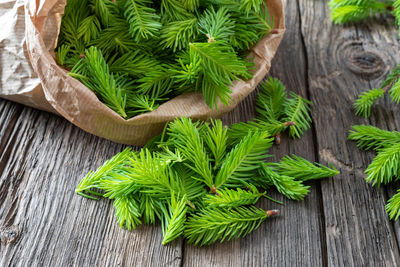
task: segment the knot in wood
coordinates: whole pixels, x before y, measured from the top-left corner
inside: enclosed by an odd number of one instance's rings
[[[383,54],[376,49],[369,47],[365,47],[362,42],[356,42],[355,41],[344,44],[340,52],[341,52],[342,61],[343,61],[346,68],[363,79],[366,80],[372,80],[377,78],[381,76],[386,70],[386,66]]]
[[[12,243],[16,241],[20,234],[20,232],[17,226],[13,225],[11,225],[13,226],[0,228],[0,240],[2,244],[8,244]]]

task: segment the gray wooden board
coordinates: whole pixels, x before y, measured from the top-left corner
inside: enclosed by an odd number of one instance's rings
[[[329,11],[325,1],[298,0],[302,22],[301,30],[306,48],[310,97],[314,104],[312,111],[316,131],[318,156],[321,163],[331,162],[341,168],[341,175],[321,182],[325,222],[328,265],[333,266],[395,266],[399,261],[398,245],[392,224],[385,213],[384,208],[387,198],[383,189],[374,188],[364,182],[363,171],[371,160],[372,155],[358,150],[354,143],[346,141],[350,126],[362,123],[363,120],[355,116],[352,106],[354,98],[363,90],[370,88],[372,83],[376,86],[392,66],[394,61],[393,54],[398,53],[394,32],[391,23],[375,28],[377,23],[371,23],[371,27],[361,26],[335,26],[330,22]],[[380,123],[388,122],[388,118]]]
[[[370,120],[364,120],[355,116],[352,107],[353,98],[363,89],[375,87],[393,65],[399,61],[397,35],[391,20],[384,23],[369,22],[358,26],[333,26],[329,20],[326,1],[297,0],[286,5],[287,32],[274,60],[271,75],[279,78],[292,90],[312,100],[313,129],[307,132],[301,140],[292,140],[284,136],[281,145],[273,148],[272,152],[277,160],[289,152],[324,163],[331,162],[341,170],[342,174],[332,179],[310,183],[311,192],[304,202],[287,201],[274,192],[269,193],[286,204],[280,207],[270,201],[262,200],[259,205],[265,209],[279,207],[282,212],[281,216],[268,220],[257,230],[245,238],[201,248],[188,245],[180,238],[167,246],[161,246],[161,227],[142,226],[131,232],[120,229],[114,217],[112,204],[108,200],[94,201],[75,195],[74,190],[84,174],[94,169],[124,147],[86,133],[57,116],[29,108],[0,99],[0,266],[238,266],[394,266],[400,261],[398,243],[400,237],[399,224],[389,221],[384,210],[385,202],[395,191],[393,186],[377,189],[365,183],[363,171],[373,157],[372,153],[359,151],[353,143],[345,141],[351,124],[370,123],[386,129],[400,129],[400,108],[383,101],[376,107]],[[223,119],[226,124],[254,118],[254,93]]]

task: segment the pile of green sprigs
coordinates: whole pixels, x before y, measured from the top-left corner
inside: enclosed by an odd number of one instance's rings
[[[167,125],[163,133],[147,144],[140,152],[127,149],[115,156],[94,172],[89,172],[80,183],[76,191],[80,195],[95,199],[100,196],[114,200],[115,214],[120,225],[132,230],[141,223],[154,224],[157,218],[161,223],[164,245],[182,235],[191,243],[205,245],[244,236],[254,230],[268,217],[279,212],[275,210],[266,211],[254,206],[262,196],[271,199],[259,189],[274,188],[289,199],[301,200],[309,193],[309,187],[303,183],[309,180],[337,175],[338,171],[332,165],[330,169],[319,164],[315,164],[294,155],[285,157],[278,163],[265,162],[268,150],[272,145],[275,137],[288,127],[290,135],[294,137],[301,136],[304,130],[309,129],[308,101],[294,94],[288,99],[284,86],[276,79],[271,79],[261,85],[261,92],[257,100],[258,118],[253,122],[235,124],[230,128],[223,126],[221,120],[213,120],[209,123],[195,122],[188,118],[177,119]]]
[[[70,70],[70,75],[79,80],[96,94],[101,101],[124,118],[129,118],[155,109],[162,103],[184,92],[201,92],[207,104],[212,108],[217,107],[218,99],[224,104],[230,103],[230,87],[235,80],[252,78],[250,71],[253,65],[246,59],[249,48],[271,31],[271,20],[264,0],[163,0],[159,1],[143,0],[68,0],[62,20],[56,56],[58,63]]]

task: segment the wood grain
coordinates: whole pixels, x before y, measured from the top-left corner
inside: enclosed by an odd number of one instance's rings
[[[324,1],[299,0],[302,23],[301,29],[307,51],[309,89],[311,99],[314,103],[312,112],[316,130],[318,149],[318,157],[322,163],[331,162],[339,167],[342,175],[322,181],[322,193],[325,216],[328,266],[396,266],[400,261],[397,241],[390,222],[384,210],[386,198],[383,188],[373,188],[364,181],[363,171],[371,159],[371,155],[358,150],[354,143],[346,141],[350,126],[361,123],[361,119],[356,117],[352,108],[352,104],[356,96],[361,90],[370,88],[372,83],[377,83],[391,66],[394,60],[389,49],[395,52],[389,43],[392,33],[388,25],[373,34],[378,38],[372,38],[369,27],[351,26],[345,27],[333,25],[330,20],[328,7]]]
[[[268,266],[396,266],[399,261],[400,224],[389,221],[384,209],[385,203],[400,185],[374,188],[364,182],[364,170],[375,154],[358,150],[354,143],[346,141],[350,125],[365,123],[392,130],[400,128],[400,107],[390,104],[388,100],[382,101],[375,107],[370,121],[355,116],[352,107],[353,100],[361,90],[377,86],[390,69],[400,60],[397,37],[392,20],[375,21],[344,27],[331,25],[326,1],[297,0],[292,2],[286,1],[286,14],[287,32],[273,63],[271,75],[280,78],[288,88],[312,100],[313,128],[300,140],[293,141],[284,136],[281,146],[274,146],[275,160],[290,152],[323,163],[331,162],[342,171],[341,175],[331,179],[311,183],[311,194],[302,202],[289,201],[272,191],[270,195],[284,201],[285,205],[280,207],[282,214],[263,223],[259,229],[245,238],[201,248],[188,245],[181,239],[162,247],[160,227],[143,226],[131,232],[120,229],[114,217],[112,203],[106,200],[94,201],[77,196],[74,191],[82,176],[125,147],[85,133],[59,117],[0,99],[0,266]],[[254,93],[223,119],[226,124],[254,118]],[[276,204],[263,199],[259,205],[263,208],[277,208]]]

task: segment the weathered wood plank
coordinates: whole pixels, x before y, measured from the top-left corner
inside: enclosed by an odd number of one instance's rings
[[[3,170],[8,159],[8,156],[12,142],[9,138],[22,109],[22,105],[17,105],[5,100],[0,100],[0,158],[0,175]],[[1,195],[1,188],[0,190],[0,197]],[[0,199],[1,201],[1,196]]]
[[[14,120],[15,126],[9,135],[3,134],[1,141],[12,140],[7,158],[1,161],[5,163],[0,179],[0,194],[1,198],[0,213],[0,266],[117,266],[143,266],[158,265],[179,266],[181,257],[181,241],[177,241],[169,246],[161,246],[162,235],[159,227],[141,227],[137,230],[130,232],[120,229],[114,218],[111,201],[92,201],[76,195],[74,191],[80,179],[88,170],[96,168],[107,159],[121,150],[123,146],[104,140],[83,132],[66,121],[56,116],[28,108],[24,108],[20,116]],[[16,104],[7,104],[8,108],[3,108],[2,114],[12,113]],[[13,121],[4,115],[4,122]]]
[[[310,195],[302,202],[287,201],[277,194],[272,194],[272,196],[284,201],[286,206],[279,207],[282,212],[280,217],[268,220],[262,224],[260,228],[245,238],[221,244],[216,244],[209,247],[200,248],[185,244],[184,255],[184,266],[319,266],[323,266],[324,259],[323,246],[324,240],[322,208],[320,204],[321,199],[318,185],[313,184]],[[287,85],[288,89],[307,97],[305,80],[306,74],[306,64],[299,32],[299,20],[297,7],[287,0],[286,15],[287,31],[272,65],[271,75],[279,78]],[[275,146],[271,154],[276,154],[276,160],[286,154],[293,153],[305,157],[310,160],[315,160],[314,154],[315,149],[311,130],[306,135],[300,140],[295,141],[284,138],[280,146]],[[232,112],[223,118],[228,123],[248,120],[254,118],[254,99],[256,94],[253,93]],[[275,204],[263,199],[260,204],[263,209],[278,208]]]
[[[360,91],[371,86],[388,70],[394,59],[392,55],[398,53],[398,49],[393,47],[394,41],[394,36],[388,24],[370,35],[371,28],[356,26],[333,26],[330,20],[327,1],[317,1],[299,0],[302,23],[301,29],[307,50],[309,83],[311,99],[314,104],[312,113],[316,129],[318,144],[318,155],[322,163],[331,162],[341,168],[341,175],[322,182],[322,192],[325,215],[328,265],[333,266],[396,266],[400,261],[397,242],[391,224],[384,211],[385,199],[384,189],[373,188],[363,180],[363,171],[371,159],[371,154],[359,151],[354,143],[346,142],[348,131],[351,125],[360,124],[363,120],[356,117],[352,108],[353,100]]]

